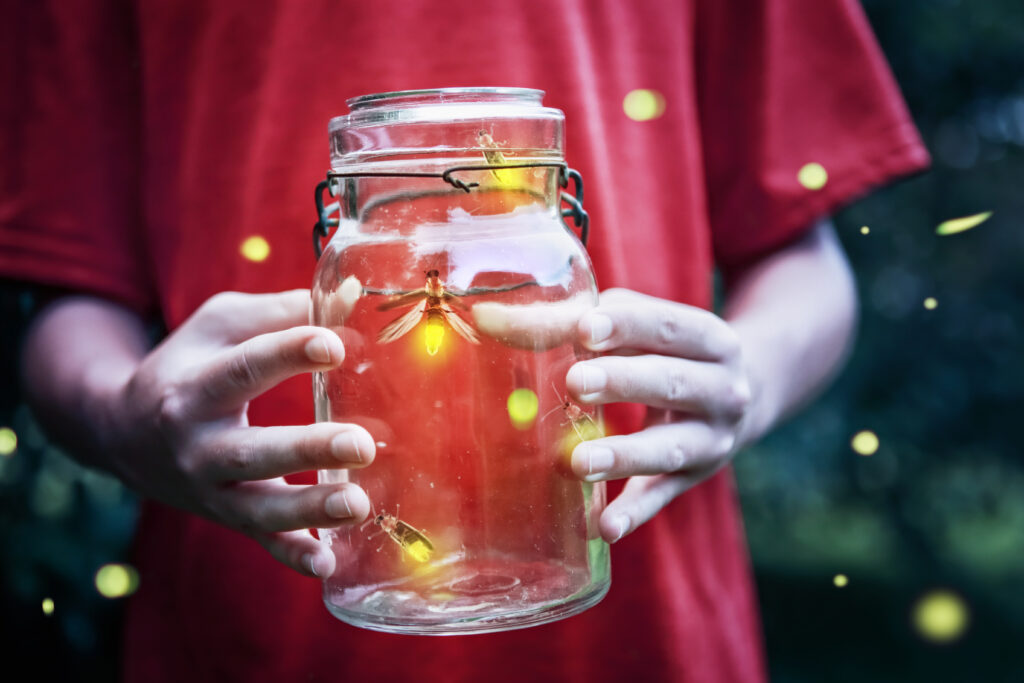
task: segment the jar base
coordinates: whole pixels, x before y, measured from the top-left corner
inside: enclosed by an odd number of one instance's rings
[[[603,580],[587,583],[577,591],[563,598],[552,598],[551,586],[565,581],[565,571],[556,565],[545,567],[546,571],[539,572],[535,562],[521,568],[505,565],[498,571],[467,568],[441,585],[435,585],[427,591],[410,589],[406,586],[391,586],[362,591],[360,598],[346,600],[345,606],[336,605],[325,595],[325,605],[332,615],[351,625],[377,631],[416,635],[462,635],[521,629],[560,620],[582,612],[597,604],[608,592],[610,581],[606,574]]]

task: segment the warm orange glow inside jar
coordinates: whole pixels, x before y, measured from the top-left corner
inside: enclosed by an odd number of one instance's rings
[[[605,484],[586,484],[573,477],[567,462],[576,443],[602,435],[600,411],[573,403],[565,391],[565,372],[586,353],[575,341],[578,318],[598,301],[591,263],[579,239],[562,221],[562,213],[583,220],[580,198],[561,191],[573,176],[563,161],[563,114],[542,106],[540,90],[477,88],[379,94],[349,100],[351,113],[330,122],[331,170],[322,188],[338,199],[326,208],[318,191],[321,235],[338,225],[318,262],[313,285],[313,323],[336,331],[347,348],[342,368],[314,377],[317,420],[355,423],[367,428],[377,442],[377,460],[364,470],[320,471],[320,481],[354,481],[367,492],[375,512],[364,526],[319,531],[338,559],[336,572],[323,583],[327,608],[344,622],[372,629],[425,634],[484,632],[530,626],[570,616],[599,602],[610,583],[608,548],[597,531],[597,518],[605,503]]]

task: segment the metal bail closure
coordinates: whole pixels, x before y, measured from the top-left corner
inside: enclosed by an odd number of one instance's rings
[[[329,178],[318,183],[315,192],[315,199],[318,221],[314,224],[312,236],[315,255],[318,260],[322,254],[322,244],[321,239],[329,237],[329,228],[339,226],[339,217],[333,214],[340,213],[340,202],[334,202],[328,205],[324,205],[323,193],[327,191],[332,197],[336,196],[338,184],[333,178]]]
[[[571,178],[575,183],[575,193],[561,192],[561,200],[570,206],[562,210],[560,215],[564,218],[572,216],[574,224],[580,228],[580,242],[586,247],[589,234],[589,216],[583,207],[583,183],[581,174],[574,169],[563,166],[560,181],[561,187],[567,188]]]
[[[339,179],[357,177],[437,177],[452,186],[467,193],[480,185],[475,182],[467,182],[453,176],[454,173],[466,171],[488,171],[540,167],[559,167],[559,184],[561,188],[568,188],[570,179],[574,182],[574,193],[560,192],[560,200],[569,206],[560,210],[562,219],[572,216],[574,225],[580,229],[580,241],[586,247],[589,234],[589,217],[583,206],[583,183],[581,174],[563,163],[551,162],[529,162],[514,164],[499,164],[455,166],[440,173],[363,172],[347,173],[328,172],[327,178],[316,185],[315,202],[318,220],[313,227],[313,245],[317,260],[322,254],[322,239],[329,237],[330,229],[339,225],[340,201],[325,205],[323,195],[326,190],[333,198],[338,195]],[[572,229],[566,221],[566,229]]]

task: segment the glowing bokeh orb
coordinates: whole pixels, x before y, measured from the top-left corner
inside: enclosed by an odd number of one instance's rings
[[[258,235],[254,235],[244,240],[240,246],[240,252],[245,259],[255,262],[262,262],[268,258],[270,251],[270,246],[266,239]]]
[[[17,448],[17,436],[13,429],[6,427],[0,428],[0,456],[8,456],[14,453]]]
[[[118,598],[130,595],[137,590],[139,582],[138,572],[133,567],[123,564],[108,564],[101,567],[95,575],[95,586],[100,594],[108,598]]]
[[[973,228],[989,219],[993,214],[992,210],[972,215],[948,220],[941,223],[936,229],[936,234],[942,236],[956,234]]]
[[[48,597],[42,600],[42,608],[43,614],[47,616],[51,615],[54,611],[54,601]]]
[[[952,591],[940,589],[924,594],[912,607],[912,621],[915,628],[923,638],[938,643],[946,643],[954,641],[963,635],[969,623],[969,611],[964,599]]]
[[[866,235],[870,234],[870,228],[867,226],[862,226],[860,229],[861,234]]]
[[[539,401],[535,392],[526,388],[518,388],[511,392],[507,400],[507,409],[512,424],[518,429],[526,429],[531,426],[538,413]]]
[[[853,436],[851,440],[851,446],[854,451],[860,455],[865,456],[873,455],[878,449],[880,444],[879,439],[875,433],[869,430],[862,430]]]
[[[665,107],[665,99],[659,91],[648,89],[636,89],[628,93],[623,100],[623,108],[626,115],[631,119],[637,121],[646,121],[656,119],[664,113]]]
[[[826,169],[820,164],[815,162],[806,164],[799,170],[797,178],[799,183],[808,190],[820,190],[827,184],[828,176]]]
[[[923,304],[924,308],[929,310],[933,310],[937,307],[938,303],[934,297],[929,297],[924,300]]]
[[[838,574],[834,576],[833,581],[834,585],[841,588],[847,586],[849,582],[848,577],[844,574]]]

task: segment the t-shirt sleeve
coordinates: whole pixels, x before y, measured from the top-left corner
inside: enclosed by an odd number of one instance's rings
[[[800,236],[818,218],[828,215],[875,186],[926,167],[929,159],[891,73],[859,4],[854,0],[699,0],[697,16],[697,88],[715,262],[726,272],[746,264]]]
[[[44,1],[8,3],[10,11],[0,34],[0,85],[5,94],[0,105],[0,262],[0,276],[104,296],[142,312],[152,309],[154,297],[143,248],[139,187],[139,84],[132,14],[127,2]]]

